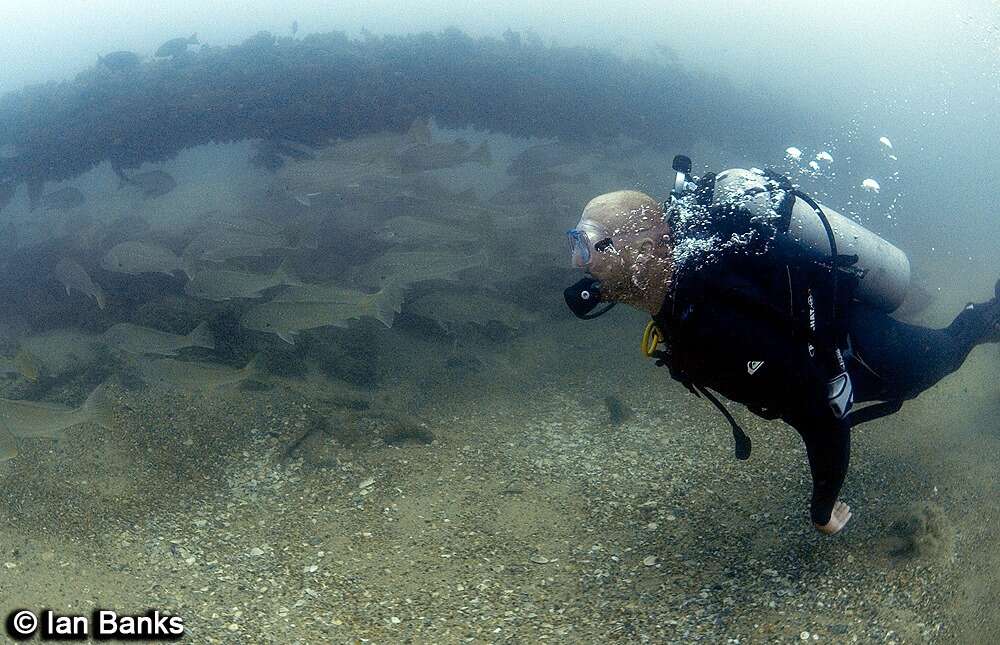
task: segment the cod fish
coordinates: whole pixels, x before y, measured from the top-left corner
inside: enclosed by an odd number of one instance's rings
[[[174,387],[183,389],[198,390],[223,386],[238,383],[254,375],[257,370],[257,362],[255,358],[242,368],[235,368],[213,363],[184,361],[167,358],[140,361],[139,370],[143,378],[147,383],[164,387]]]
[[[74,290],[95,299],[100,309],[104,309],[106,304],[105,294],[99,285],[95,284],[85,269],[72,259],[62,258],[57,264],[54,270],[54,276],[66,289],[67,297]]]
[[[41,372],[41,367],[37,358],[27,350],[21,349],[12,358],[0,357],[0,374],[19,374],[29,381],[34,382],[38,380]]]
[[[467,141],[459,139],[449,143],[429,143],[412,145],[401,150],[397,153],[396,160],[402,173],[407,174],[430,170],[449,168],[469,162],[477,162],[483,165],[490,165],[492,161],[492,156],[487,142],[483,142],[476,148],[472,150]]]
[[[495,322],[509,329],[518,330],[525,324],[533,322],[536,318],[532,313],[511,302],[481,294],[452,291],[447,292],[439,291],[424,296],[407,305],[407,311],[437,322],[445,331],[450,331],[454,325],[463,324],[483,325],[488,322]]]
[[[39,203],[44,209],[51,210],[66,210],[78,207],[85,203],[85,197],[81,191],[73,187],[65,187],[41,196]]]
[[[138,173],[132,176],[120,175],[124,183],[131,184],[138,187],[142,191],[144,198],[154,198],[167,194],[177,187],[177,181],[169,174],[161,170],[153,170],[148,172]]]
[[[196,45],[200,44],[196,34],[186,38],[176,38],[166,41],[156,50],[155,55],[158,58],[172,58],[181,56],[187,53],[189,45]]]
[[[223,269],[213,269],[199,270],[185,286],[185,293],[191,296],[207,300],[220,301],[243,298],[260,298],[264,291],[281,285],[301,285],[301,281],[290,275],[282,266],[270,274],[249,273]]]
[[[229,228],[213,228],[198,234],[185,248],[183,254],[186,258],[220,263],[230,259],[260,257],[274,250],[294,250],[282,234],[256,234]]]
[[[383,183],[397,181],[399,178],[391,174],[390,166],[348,161],[341,161],[323,158],[312,161],[299,162],[283,169],[278,175],[270,190],[271,194],[293,200],[306,207],[312,206],[314,198],[329,193],[339,194],[346,191],[355,192],[368,196],[377,197],[371,194]]]
[[[280,235],[283,227],[256,216],[250,215],[241,215],[229,213],[222,213],[216,210],[204,213],[200,218],[201,222],[207,227],[205,232],[220,231],[230,231],[257,236]]]
[[[409,146],[430,145],[432,138],[429,123],[423,119],[416,119],[405,133],[387,131],[343,141],[324,151],[322,158],[343,162],[366,165],[371,164],[391,164],[399,151]]]
[[[101,336],[84,333],[74,329],[57,329],[33,336],[23,337],[20,342],[21,349],[30,353],[37,362],[41,370],[49,374],[58,375],[75,370],[86,369],[99,360],[98,351]]]
[[[378,238],[384,241],[411,246],[442,245],[467,243],[476,241],[480,238],[471,232],[465,231],[453,225],[438,223],[407,215],[402,215],[388,219],[380,228],[377,234]]]
[[[507,172],[509,175],[527,178],[542,172],[551,172],[561,167],[578,163],[581,158],[588,156],[580,146],[565,144],[558,142],[550,142],[533,145],[527,148],[512,159],[507,168]]]
[[[289,344],[294,344],[294,336],[301,331],[329,326],[346,327],[348,321],[365,317],[375,317],[387,327],[391,327],[396,313],[400,310],[403,290],[396,286],[388,286],[375,293],[345,290],[341,293],[340,300],[332,302],[284,302],[274,301],[260,304],[250,308],[243,316],[241,323],[246,329],[275,334]]]
[[[277,295],[271,302],[281,302],[292,303],[309,302],[336,303],[351,302],[368,295],[358,290],[334,284],[302,284],[288,289]]]
[[[138,67],[141,61],[140,57],[135,53],[130,51],[115,51],[99,58],[98,63],[103,65],[110,70],[114,72],[119,72],[129,70]]]
[[[17,400],[0,399],[0,460],[7,460],[17,455],[16,438],[55,438],[60,436],[67,430],[77,425],[93,422],[107,429],[112,429],[113,412],[111,401],[106,390],[106,386],[102,385],[96,388],[79,408],[73,408],[51,403]]]
[[[486,256],[484,252],[474,255],[467,255],[438,251],[389,251],[376,258],[359,270],[359,278],[370,286],[379,286],[390,282],[402,286],[429,280],[444,279],[454,279],[462,271],[481,266],[486,265]]]
[[[138,355],[151,354],[163,356],[177,356],[182,348],[197,347],[214,350],[215,346],[213,336],[206,322],[201,322],[189,335],[178,335],[129,323],[120,323],[114,325],[104,332],[102,338],[105,343],[125,352]]]
[[[102,267],[109,271],[134,275],[145,273],[163,273],[169,275],[178,270],[182,271],[190,276],[190,272],[183,259],[177,256],[167,248],[153,244],[135,241],[121,243],[111,248],[104,257],[102,261]]]

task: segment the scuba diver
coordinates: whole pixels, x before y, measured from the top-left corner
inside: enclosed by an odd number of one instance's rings
[[[838,498],[849,466],[851,427],[890,414],[960,367],[976,345],[1000,341],[1000,280],[990,301],[966,306],[946,329],[930,329],[908,324],[888,315],[902,304],[910,283],[910,266],[906,255],[887,241],[794,188],[787,178],[768,171],[735,169],[694,179],[689,158],[679,156],[673,161],[677,176],[670,200],[661,204],[642,192],[620,191],[599,196],[588,203],[577,226],[568,233],[574,264],[588,275],[564,292],[567,304],[577,317],[591,320],[621,302],[651,314],[643,339],[643,352],[669,368],[672,377],[716,406],[732,427],[738,459],[749,459],[752,443],[713,391],[742,404],[759,417],[784,420],[803,437],[813,481],[810,516],[816,528],[827,535],[839,532],[852,516],[850,507]]]

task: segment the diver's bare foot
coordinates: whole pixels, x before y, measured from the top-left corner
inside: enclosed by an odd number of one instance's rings
[[[825,534],[830,535],[836,534],[845,526],[852,516],[849,505],[843,502],[838,500],[834,506],[829,522],[824,525],[816,525],[817,530]]]

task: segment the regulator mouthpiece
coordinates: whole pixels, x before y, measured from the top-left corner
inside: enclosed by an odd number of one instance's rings
[[[613,302],[595,313],[590,313],[601,304],[601,294],[599,282],[592,277],[588,276],[564,290],[564,297],[568,307],[578,318],[585,320],[593,319],[609,311],[617,303]]]

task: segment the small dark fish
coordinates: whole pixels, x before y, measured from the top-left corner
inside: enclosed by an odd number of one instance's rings
[[[156,51],[155,56],[158,58],[174,58],[186,54],[188,50],[188,45],[195,45],[199,44],[197,33],[188,38],[175,38],[167,41],[160,46]]]
[[[139,173],[129,177],[121,175],[124,182],[134,185],[140,188],[146,198],[155,198],[166,194],[172,191],[177,185],[176,180],[169,174],[161,170],[154,170],[146,172]]]
[[[99,58],[99,63],[103,65],[110,70],[115,72],[119,72],[133,69],[139,66],[141,59],[136,53],[129,51],[116,51]]]
[[[48,210],[66,210],[84,205],[85,197],[82,192],[72,186],[62,188],[42,196],[39,202],[42,207]]]
[[[611,425],[618,426],[632,418],[633,413],[626,403],[616,396],[612,395],[604,398],[604,404],[608,413]]]
[[[294,19],[291,25],[291,32],[294,37],[297,34],[299,27],[298,21]]]

